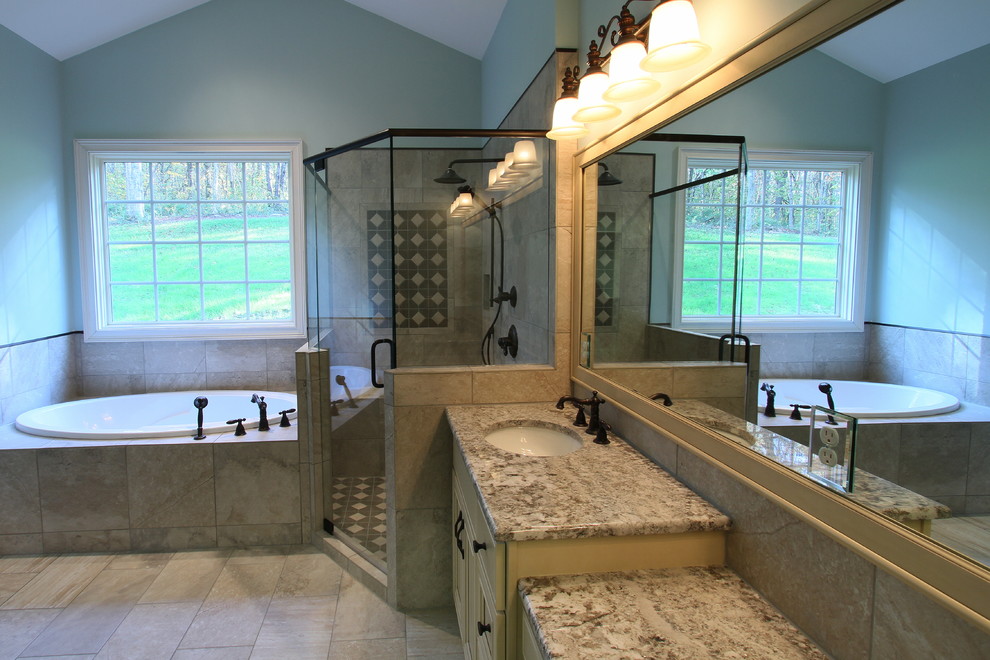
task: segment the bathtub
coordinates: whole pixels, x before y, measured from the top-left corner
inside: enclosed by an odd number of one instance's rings
[[[250,402],[254,391],[222,390],[209,390],[128,395],[79,400],[42,407],[23,413],[16,418],[15,427],[26,433],[47,437],[103,440],[153,438],[194,435],[197,427],[197,410],[192,403],[196,397],[205,396],[209,401],[204,411],[204,433],[212,434],[235,430],[235,425],[226,423],[231,419],[246,418],[245,428],[257,427],[259,421],[258,406]],[[258,395],[265,398],[269,423],[274,426],[280,422],[280,411],[296,408],[296,395],[290,393],[258,391]]]
[[[761,384],[768,383],[774,386],[776,411],[778,416],[786,417],[791,411],[790,404],[827,406],[826,395],[817,389],[820,383],[827,382],[832,385],[835,408],[838,412],[847,413],[858,418],[901,418],[918,417],[941,414],[956,410],[960,404],[958,399],[952,395],[933,390],[909,386],[858,381],[795,379],[761,379]],[[763,414],[766,404],[766,393],[760,390],[759,412]]]

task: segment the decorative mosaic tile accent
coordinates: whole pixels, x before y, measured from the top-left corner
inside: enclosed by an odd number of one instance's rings
[[[396,210],[394,218],[394,232],[387,220],[388,211],[374,210],[367,212],[367,235],[369,274],[369,293],[374,321],[377,327],[386,327],[394,311],[395,327],[400,328],[444,328],[448,326],[449,313],[448,280],[448,249],[445,211],[437,209]],[[394,247],[395,279],[392,283],[390,261],[393,257],[393,239]]]
[[[372,556],[384,562],[387,560],[386,549],[387,545],[386,524],[386,494],[384,477],[378,476],[369,477],[334,477],[331,488],[332,514],[331,518],[336,528],[367,549]]]
[[[615,252],[617,237],[615,212],[599,212],[597,228],[595,322],[596,327],[612,327],[614,318]]]

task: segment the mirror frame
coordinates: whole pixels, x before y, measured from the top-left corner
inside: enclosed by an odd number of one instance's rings
[[[957,615],[984,630],[990,630],[990,570],[912,530],[824,488],[765,457],[720,436],[705,427],[657,405],[633,391],[607,379],[580,364],[582,329],[582,302],[590,282],[582,267],[587,236],[583,216],[593,209],[585,195],[586,185],[585,168],[727,93],[901,0],[811,0],[799,11],[774,26],[657,105],[597,141],[582,146],[575,155],[574,194],[581,203],[575,204],[571,325],[571,380],[578,386],[597,391],[626,412],[648,422],[656,431],[671,435],[678,445],[718,465],[732,476],[772,500],[791,513],[893,575],[909,583]],[[598,197],[593,190],[588,190],[591,203]]]

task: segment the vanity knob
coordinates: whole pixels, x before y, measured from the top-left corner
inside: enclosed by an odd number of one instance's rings
[[[492,629],[491,624],[483,624],[479,621],[477,623],[478,631],[478,635],[481,636],[486,633],[490,633]]]
[[[473,553],[477,553],[481,550],[487,549],[487,544],[483,542],[481,543],[473,539],[472,543]]]

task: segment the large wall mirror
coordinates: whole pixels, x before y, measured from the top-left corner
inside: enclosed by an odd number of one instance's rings
[[[655,141],[652,133],[584,163],[584,244],[581,328],[588,350],[583,366],[674,416],[702,419],[677,399],[690,398],[738,418],[768,424],[756,395],[761,384],[800,378],[829,382],[868,381],[921,386],[954,395],[963,406],[948,415],[861,424],[858,464],[879,478],[944,506],[928,525],[912,525],[922,546],[934,540],[976,562],[990,564],[990,323],[989,188],[981,161],[990,146],[986,120],[990,104],[990,34],[984,28],[989,13],[983,3],[904,0],[835,38],[801,54],[654,132],[744,137],[749,169],[746,177],[726,177],[667,196],[649,197],[655,192],[728,171],[739,158],[737,145]],[[742,332],[757,344],[746,379],[718,370],[746,360],[716,356],[719,334]],[[700,362],[689,376],[659,375],[659,362],[712,361],[708,376]],[[672,405],[652,396],[662,391],[674,399]],[[786,420],[789,411],[783,396],[778,415]],[[741,207],[737,221],[733,197],[738,193]],[[836,393],[836,409],[849,404]],[[780,435],[801,435],[780,427]]]

